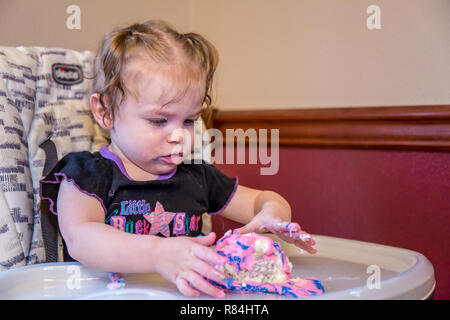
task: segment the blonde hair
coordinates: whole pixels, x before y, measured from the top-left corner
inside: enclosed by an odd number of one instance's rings
[[[93,91],[99,94],[99,100],[105,111],[103,120],[107,117],[114,118],[115,112],[123,101],[126,93],[132,93],[127,87],[124,75],[124,70],[127,62],[138,53],[147,53],[151,61],[167,67],[170,73],[176,72],[182,73],[184,77],[178,82],[184,82],[185,92],[193,83],[198,84],[204,81],[204,95],[203,102],[208,110],[212,107],[212,100],[211,95],[213,76],[218,63],[218,54],[216,49],[209,41],[199,34],[193,33],[180,34],[163,21],[149,21],[144,23],[135,23],[128,27],[112,31],[105,35],[95,57]]]

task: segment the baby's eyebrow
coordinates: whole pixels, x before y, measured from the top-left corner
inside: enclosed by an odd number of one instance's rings
[[[175,114],[171,112],[168,112],[162,109],[156,109],[158,110],[153,110],[151,113],[154,115],[159,116],[163,116],[169,118],[174,116]],[[188,118],[195,118],[195,119],[201,116],[202,112],[201,109],[200,111],[195,113],[195,114],[190,115]]]
[[[200,110],[200,111],[192,115],[194,116],[191,117],[196,118],[197,118],[201,116],[202,112],[202,110]]]
[[[153,113],[156,115],[167,116],[171,116],[174,114],[170,112],[167,112],[167,111],[160,109],[156,109],[158,110],[154,110]]]

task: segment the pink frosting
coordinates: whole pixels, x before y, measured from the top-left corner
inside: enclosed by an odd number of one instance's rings
[[[290,278],[291,269],[286,256],[282,250],[278,242],[274,241],[270,238],[254,233],[243,235],[236,233],[232,233],[230,229],[222,238],[218,240],[215,249],[216,252],[228,258],[228,264],[234,266],[237,273],[244,268],[251,271],[257,260],[254,255],[255,251],[255,242],[259,239],[264,240],[268,245],[263,258],[273,260],[281,258],[282,260],[283,271],[286,276],[287,281],[280,283],[261,283],[250,281],[243,283],[235,281],[231,278],[223,279],[222,283],[211,281],[214,284],[229,291],[240,293],[251,293],[258,292],[282,295],[290,295],[294,297],[300,297],[323,294],[325,291],[321,283],[318,279],[313,277],[304,278]],[[279,254],[272,254],[276,251]]]
[[[276,260],[280,258],[282,259],[283,271],[289,279],[290,271],[291,271],[286,256],[277,242],[268,237],[260,235],[256,233],[250,233],[245,235],[241,235],[238,233],[231,233],[231,229],[222,238],[218,240],[215,248],[216,252],[226,253],[228,257],[235,257],[236,260],[229,259],[229,263],[235,266],[237,272],[243,268],[252,271],[257,259],[255,256],[255,242],[259,239],[264,241],[269,244],[264,254],[264,260]],[[278,254],[274,254],[277,250]]]

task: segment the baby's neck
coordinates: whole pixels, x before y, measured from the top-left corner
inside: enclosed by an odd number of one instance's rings
[[[137,181],[148,181],[157,180],[159,177],[159,175],[156,175],[144,170],[132,162],[125,156],[123,155],[121,151],[112,144],[107,147],[107,149],[119,158],[123,165],[123,169],[125,170],[125,174],[132,180]]]
[[[123,161],[126,170],[131,179],[137,181],[146,181],[157,180],[159,177],[159,175],[155,175],[144,170],[137,166],[133,164],[127,160]],[[125,163],[128,161],[129,164]]]

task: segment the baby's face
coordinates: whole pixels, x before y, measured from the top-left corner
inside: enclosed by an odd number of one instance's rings
[[[184,94],[174,96],[173,92],[177,93],[176,89],[171,91],[171,83],[157,76],[150,76],[142,73],[132,89],[136,92],[136,98],[129,93],[115,114],[114,127],[110,132],[113,152],[120,150],[119,155],[127,166],[136,166],[140,169],[154,175],[168,174],[190,154],[193,145],[194,133],[194,123],[201,115],[204,92],[201,86],[191,88]]]

